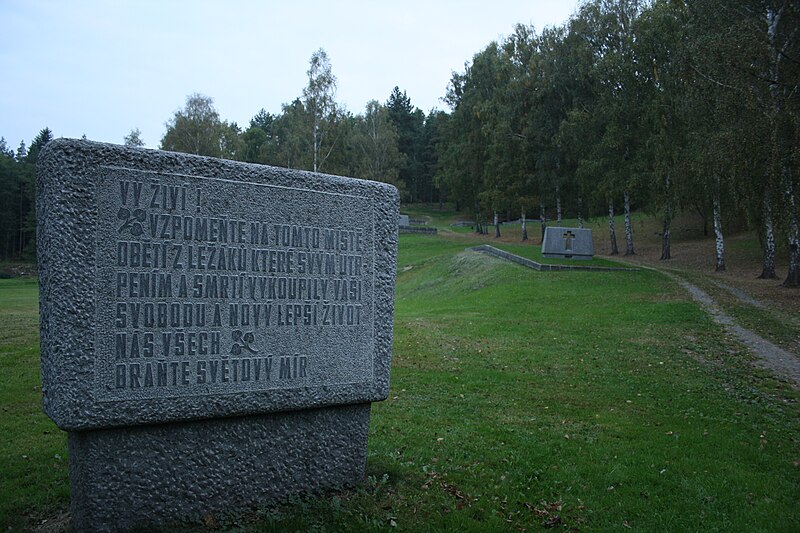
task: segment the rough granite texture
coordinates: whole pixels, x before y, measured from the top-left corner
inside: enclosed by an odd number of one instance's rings
[[[127,428],[103,429],[69,433],[72,530],[106,532],[156,529],[184,519],[198,520],[206,515],[246,509],[281,500],[289,495],[355,484],[364,477],[370,403],[292,412]]]
[[[396,273],[398,192],[388,184],[189,155],[59,138],[46,145],[38,161],[37,202],[43,396],[45,411],[62,429],[72,431],[268,413],[383,400],[388,396],[391,359],[394,287]],[[119,272],[172,273],[175,293],[181,272],[190,278],[199,270],[173,269],[171,254],[163,268],[118,267],[124,260],[118,246],[164,245],[168,251],[175,242],[199,255],[199,243],[179,239],[179,215],[170,219],[167,227],[156,231],[159,217],[182,213],[167,207],[169,194],[150,200],[149,187],[186,188],[175,197],[196,217],[222,217],[272,224],[359,231],[363,238],[363,271],[348,278],[360,281],[362,325],[310,326],[297,325],[298,309],[281,308],[295,318],[292,327],[274,326],[279,316],[274,308],[270,327],[248,329],[227,324],[228,305],[232,302],[258,304],[265,315],[266,305],[283,303],[258,297],[208,299],[208,306],[219,303],[225,325],[216,329],[223,348],[203,371],[218,365],[217,382],[200,384],[197,357],[164,358],[165,363],[188,361],[185,387],[148,387],[145,375],[115,377],[116,368],[154,368],[158,357],[116,360],[114,335],[121,332],[133,338],[133,308],[126,310],[127,329],[114,325],[120,320],[117,305],[157,304],[162,301],[196,303],[200,300],[155,297],[135,298],[114,293],[142,290],[117,281]],[[289,355],[308,350],[308,376],[302,379],[264,382],[234,380],[232,368],[225,370],[228,381],[222,384],[222,372],[232,359],[249,357],[248,367],[268,354],[275,355],[273,376],[277,375],[281,348]],[[144,184],[142,210],[118,188],[121,182]],[[161,336],[192,330],[179,323],[176,328],[151,328],[158,348]],[[322,320],[326,305],[319,301],[309,304]],[[308,278],[307,284],[332,277],[317,273]],[[235,244],[249,255],[256,245]],[[331,279],[326,298],[334,304]],[[289,249],[268,242],[261,248]],[[239,275],[236,271],[219,273],[219,278]],[[285,274],[289,282],[299,274]]]
[[[37,203],[43,397],[45,412],[68,433],[73,531],[149,530],[183,520],[276,502],[292,494],[358,483],[364,476],[371,401],[385,400],[389,389],[397,244],[398,193],[394,187],[379,183],[187,155],[59,138],[46,145],[38,160]]]
[[[591,229],[569,228],[549,226],[545,229],[545,233],[542,244],[542,256],[550,258],[590,259],[594,256],[592,233]],[[568,238],[563,237],[566,234],[570,234]]]

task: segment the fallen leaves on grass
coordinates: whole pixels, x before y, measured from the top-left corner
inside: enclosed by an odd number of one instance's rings
[[[459,510],[471,506],[473,502],[477,500],[477,498],[472,498],[464,493],[459,489],[443,480],[439,480],[439,473],[431,471],[427,473],[428,478],[422,486],[421,488],[428,491],[434,484],[438,480],[437,486],[444,492],[449,494],[455,498],[456,502],[456,508]]]
[[[561,524],[562,523],[561,516],[559,515],[555,515],[542,522],[542,526],[545,528],[552,528],[557,526]]]
[[[536,506],[526,502],[522,505],[530,510],[537,518],[543,519],[541,523],[542,527],[547,528],[551,528],[556,527],[562,524],[561,512],[563,508],[563,502],[559,500],[560,501],[548,502],[543,500]]]

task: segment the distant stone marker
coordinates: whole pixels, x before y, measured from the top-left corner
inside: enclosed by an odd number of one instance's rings
[[[113,531],[155,525],[177,518],[273,501],[293,493],[354,483],[364,476],[370,403],[387,398],[392,344],[393,294],[396,268],[398,195],[395,188],[386,184],[158,151],[134,149],[76,140],[55,140],[40,155],[37,200],[43,394],[45,412],[69,435],[73,530]]]
[[[425,221],[414,220],[410,219],[408,215],[399,215],[398,222],[398,233],[412,233],[433,234],[437,234],[437,228],[421,227],[411,224],[417,224],[419,223],[426,224]]]
[[[594,253],[591,229],[567,228],[550,226],[545,229],[545,233],[542,245],[542,253],[544,257],[553,258],[584,259],[592,259]]]

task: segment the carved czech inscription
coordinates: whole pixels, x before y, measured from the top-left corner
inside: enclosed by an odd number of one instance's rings
[[[367,382],[372,379],[373,331],[374,242],[373,207],[370,198],[204,177],[151,173],[119,168],[103,168],[97,180],[98,214],[97,250],[95,394],[99,401],[112,401],[329,386]]]

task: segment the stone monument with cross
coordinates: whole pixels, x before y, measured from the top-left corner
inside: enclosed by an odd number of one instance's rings
[[[43,409],[68,436],[73,531],[155,530],[172,521],[269,503],[291,495],[357,483],[364,475],[371,402],[387,398],[392,347],[397,238],[398,191],[387,184],[181,154],[65,139],[50,142],[39,156],[37,184],[37,250],[39,262]]]
[[[594,252],[593,248],[592,233],[590,229],[574,228],[568,228],[551,226],[546,228],[544,238],[542,244],[542,253],[544,257],[551,258],[578,259],[586,260],[592,259]]]

